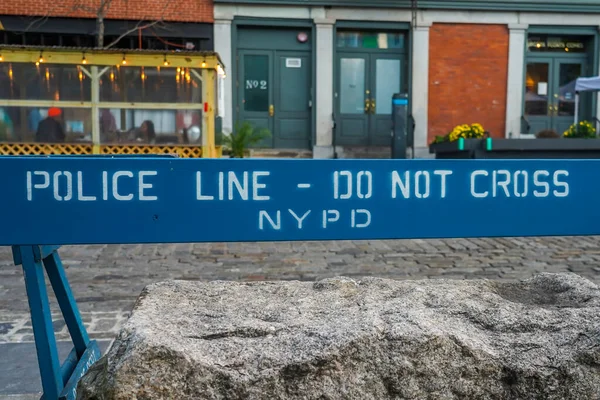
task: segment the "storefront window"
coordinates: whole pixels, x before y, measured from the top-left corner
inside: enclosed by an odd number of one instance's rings
[[[16,64],[10,63],[0,63],[0,99],[15,100],[41,100],[86,102],[91,101],[91,80],[79,66],[52,65],[42,63],[38,65],[20,63]]]
[[[200,70],[194,71],[188,68],[133,67],[117,67],[112,67],[101,76],[100,83],[100,102],[153,103],[200,103],[202,99],[202,89],[201,82],[196,75],[200,75]]]
[[[403,33],[389,32],[368,32],[346,31],[337,31],[337,48],[352,48],[375,49],[403,49],[405,46],[405,36]]]
[[[202,115],[202,110],[181,109],[175,110],[153,109],[134,109],[100,108],[99,112],[100,124],[100,140],[102,144],[196,144],[201,143]]]
[[[528,51],[533,52],[561,52],[586,53],[588,44],[585,36],[581,36],[567,35],[563,36],[547,35],[528,35]]]
[[[65,143],[80,143],[91,142],[91,133],[92,129],[91,110],[84,108],[74,108],[58,107],[52,110],[54,116],[49,116],[49,109],[41,107],[18,107],[14,106],[8,107],[0,106],[0,142],[42,142]],[[52,122],[44,121],[52,118]]]

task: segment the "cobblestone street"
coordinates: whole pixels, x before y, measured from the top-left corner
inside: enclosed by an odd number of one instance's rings
[[[550,238],[514,238],[482,239],[304,242],[150,245],[64,247],[60,251],[70,282],[91,337],[99,339],[112,339],[127,316],[135,300],[144,286],[153,282],[169,279],[202,280],[313,280],[339,275],[355,277],[374,276],[398,279],[472,279],[481,278],[514,280],[527,278],[538,272],[572,271],[596,282],[600,282],[600,237],[554,237]],[[4,246],[0,251],[0,343],[20,343],[33,341],[22,271],[13,265],[10,248]],[[53,310],[56,314],[55,328],[58,340],[68,340],[68,333],[57,308],[53,303]]]

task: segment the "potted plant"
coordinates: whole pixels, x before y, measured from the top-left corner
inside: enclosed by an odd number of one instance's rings
[[[596,130],[593,125],[593,124],[587,121],[581,121],[576,124],[572,124],[563,134],[563,138],[575,138],[592,139],[596,138]]]
[[[485,130],[481,124],[477,123],[471,124],[463,124],[455,126],[449,133],[443,136],[436,136],[430,145],[430,153],[435,153],[437,158],[473,158],[473,153],[483,139],[490,135]]]
[[[259,143],[263,139],[270,137],[270,133],[268,129],[264,128],[257,128],[248,122],[244,122],[240,124],[236,124],[235,130],[229,135],[223,135],[222,140],[224,145],[230,149],[230,158],[243,158],[248,155],[248,148],[252,145]]]

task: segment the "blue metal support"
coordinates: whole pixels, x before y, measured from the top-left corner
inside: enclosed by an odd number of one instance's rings
[[[54,251],[44,259],[47,274],[53,289],[77,353],[78,358],[82,356],[89,344],[89,339],[67,279],[64,270],[62,263],[58,254]]]
[[[94,362],[100,358],[100,351],[96,341],[90,341],[71,290],[60,258],[56,251],[61,246],[13,246],[13,257],[16,265],[22,265],[24,273],[31,315],[33,329],[43,390],[42,400],[74,400],[76,396],[76,388],[79,380]],[[60,364],[45,281],[43,268],[44,266],[72,339],[74,347],[62,365]]]
[[[57,399],[64,387],[55,337],[53,329],[52,319],[44,277],[44,272],[41,260],[35,260],[34,246],[15,246],[12,252],[17,247],[18,257],[22,264],[31,315],[32,326],[35,340],[38,362],[45,400]]]

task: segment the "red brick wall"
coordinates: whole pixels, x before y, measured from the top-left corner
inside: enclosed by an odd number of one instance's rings
[[[455,24],[433,24],[430,29],[429,72],[429,81],[428,140],[430,141],[437,135],[446,135],[455,125],[462,124],[480,123],[495,137],[504,137],[505,129],[509,33],[506,25]]]
[[[188,22],[213,22],[213,0],[102,0],[110,3],[108,18],[113,19],[146,20],[152,20],[163,19],[167,21]],[[89,9],[98,9],[101,4],[101,0],[57,0],[53,1],[43,0],[0,0],[0,15],[19,15],[61,17],[95,18],[94,13],[89,12]]]

